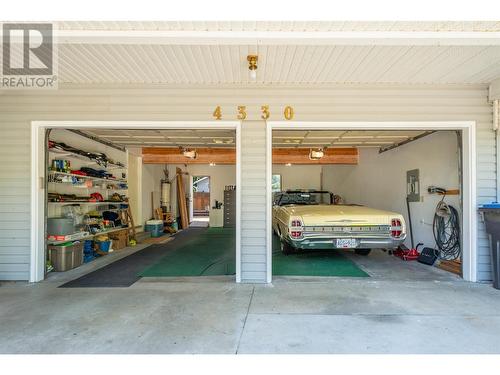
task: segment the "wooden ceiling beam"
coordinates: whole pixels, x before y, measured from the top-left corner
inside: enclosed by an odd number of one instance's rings
[[[220,164],[236,164],[236,154],[235,149],[225,148],[195,148],[197,153],[197,159],[191,159],[184,156],[179,148],[159,148],[143,148],[142,153],[143,163],[148,164],[207,164],[211,163]]]
[[[178,148],[142,148],[143,163],[148,164],[206,164],[213,163],[221,165],[236,164],[236,153],[235,149],[225,148],[196,148],[197,154],[197,159],[190,159],[184,156]],[[357,165],[359,160],[358,148],[332,148],[326,149],[323,157],[319,160],[310,160],[309,157],[310,148],[273,148],[273,164],[285,164],[312,165],[335,164]]]
[[[288,163],[293,164],[308,165],[340,164],[357,165],[359,160],[358,148],[329,148],[324,151],[324,156],[318,160],[312,160],[309,158],[310,148],[273,148],[273,164],[286,164]]]

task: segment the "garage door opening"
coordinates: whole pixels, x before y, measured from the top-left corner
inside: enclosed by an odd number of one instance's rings
[[[272,138],[272,172],[269,176],[271,199],[268,215],[270,223],[268,245],[271,249],[272,274],[276,276],[328,276],[375,277],[395,279],[444,279],[469,276],[471,254],[469,208],[464,206],[464,201],[470,202],[469,189],[462,184],[464,173],[464,159],[468,163],[468,147],[464,148],[464,130],[455,129],[360,129],[324,128],[320,129],[293,127],[285,123],[268,132],[268,141]],[[431,266],[412,260],[408,250],[413,248],[437,258]]]
[[[123,286],[142,277],[158,277],[235,276],[237,271],[236,210],[237,162],[237,127],[233,125],[220,128],[169,129],[86,127],[78,128],[48,127],[45,140],[46,164],[46,187],[43,198],[45,202],[43,226],[44,230],[40,233],[44,246],[42,255],[44,276],[56,280],[74,279],[67,286]],[[199,198],[196,191],[204,195]]]

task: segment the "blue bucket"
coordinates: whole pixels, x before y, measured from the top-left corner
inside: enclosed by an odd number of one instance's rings
[[[108,252],[110,248],[111,242],[112,241],[101,241],[103,242],[99,242],[99,247],[100,251],[104,252]]]

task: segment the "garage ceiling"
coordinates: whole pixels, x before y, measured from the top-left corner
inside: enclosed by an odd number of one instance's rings
[[[133,130],[85,129],[83,133],[120,146],[131,147],[222,147],[235,148],[235,138],[234,131],[228,130]]]
[[[336,147],[365,147],[388,148],[392,146],[418,138],[428,133],[427,131],[358,131],[345,131],[341,130],[329,131],[281,130],[279,131],[273,131],[273,146],[283,148],[287,147],[294,148]]]
[[[57,22],[56,27],[62,35],[58,49],[59,82],[63,84],[135,84],[209,85],[224,84],[241,86],[260,84],[327,84],[350,83],[429,84],[487,84],[500,76],[500,41],[495,37],[500,31],[500,22]],[[316,43],[321,33],[359,34],[364,33],[389,33],[406,32],[410,36],[406,42],[398,41],[395,46],[374,42],[368,36],[356,45],[345,45],[334,38],[332,42]],[[460,42],[447,43],[435,42],[425,45],[414,35],[419,33],[434,33],[431,39],[446,33],[456,35]],[[259,54],[257,81],[249,80],[247,54]],[[218,36],[236,36],[249,33],[255,36],[241,43],[227,43]],[[470,42],[463,34],[481,34],[482,42]],[[280,36],[273,42],[259,36],[267,33]],[[300,33],[311,33],[310,38],[297,42]],[[164,39],[158,37],[162,32],[175,35]],[[214,37],[206,38],[207,33],[216,33]],[[22,57],[20,51],[13,59]]]
[[[132,130],[86,129],[83,132],[90,136],[99,138],[105,141],[126,147],[218,147],[235,148],[235,131],[227,130]],[[300,130],[274,130],[273,135],[273,146],[283,148],[350,147],[365,147],[386,148],[424,135],[426,131],[371,131],[354,131],[334,130],[322,131],[316,130],[312,131]]]

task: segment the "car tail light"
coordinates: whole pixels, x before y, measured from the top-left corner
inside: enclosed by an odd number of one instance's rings
[[[301,220],[297,218],[293,218],[290,222],[290,226],[289,231],[291,238],[296,239],[301,238],[303,234],[303,224]]]
[[[394,238],[398,238],[402,236],[403,230],[402,223],[400,219],[392,219],[391,222],[391,236]]]

